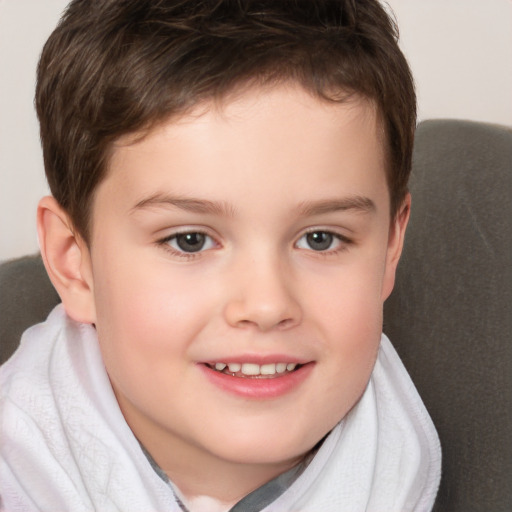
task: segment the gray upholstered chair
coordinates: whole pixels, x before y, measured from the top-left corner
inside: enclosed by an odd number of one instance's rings
[[[440,435],[443,451],[443,475],[435,512],[512,512],[512,132],[496,126],[454,121],[427,121],[418,128],[410,188],[413,196],[411,219],[395,289],[385,306],[385,331],[394,343],[426,404]]]
[[[434,512],[510,512],[512,508],[512,133],[502,127],[459,121],[428,121],[421,124],[417,133],[411,189],[413,196],[412,216],[395,289],[385,306],[385,330],[401,355],[427,406],[437,427],[443,448],[443,477]],[[14,349],[24,328],[43,319],[59,299],[47,278],[39,258],[27,257],[0,265],[0,356],[3,361]]]

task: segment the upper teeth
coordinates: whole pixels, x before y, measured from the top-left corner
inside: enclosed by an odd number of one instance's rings
[[[223,363],[219,362],[214,365],[216,370],[222,371],[227,367],[230,373],[236,373],[240,372],[245,375],[249,376],[264,375],[273,375],[277,373],[283,373],[286,371],[292,371],[297,367],[296,363],[273,363],[260,365],[252,363]]]

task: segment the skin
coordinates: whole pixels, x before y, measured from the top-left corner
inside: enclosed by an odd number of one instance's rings
[[[289,84],[266,89],[248,89],[226,100],[220,107],[208,104],[179,119],[166,122],[141,139],[122,139],[116,144],[106,179],[98,186],[93,205],[92,236],[88,247],[73,231],[70,220],[51,197],[42,199],[39,209],[39,229],[42,252],[51,277],[71,318],[96,325],[105,365],[122,412],[135,435],[186,496],[207,495],[231,503],[294,465],[349,412],[363,393],[376,359],[382,326],[382,304],[391,291],[408,218],[410,198],[406,198],[395,219],[391,219],[381,133],[373,103],[355,98],[341,105],[324,102]],[[272,398],[242,397],[219,388],[206,377],[201,363],[275,355],[310,363],[309,374],[288,392]],[[178,232],[207,234],[203,248],[192,253],[180,250]],[[311,244],[311,230],[329,242],[327,249]]]

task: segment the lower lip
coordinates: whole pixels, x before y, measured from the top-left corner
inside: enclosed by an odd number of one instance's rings
[[[224,391],[240,397],[251,399],[270,399],[282,396],[292,391],[308,378],[314,366],[314,363],[309,363],[304,365],[292,372],[273,378],[252,378],[234,377],[212,369],[205,364],[199,364],[199,366],[211,383]]]

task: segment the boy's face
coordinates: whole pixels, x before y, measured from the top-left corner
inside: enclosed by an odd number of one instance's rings
[[[281,86],[271,89],[250,89],[219,108],[206,108],[157,128],[142,140],[116,144],[107,178],[98,188],[94,203],[90,261],[90,280],[95,312],[94,318],[106,366],[123,414],[136,435],[166,470],[165,450],[197,461],[227,461],[245,464],[279,464],[292,460],[309,450],[351,409],[365,389],[376,358],[381,333],[383,300],[390,294],[407,214],[391,224],[382,140],[373,105],[357,99],[342,105],[324,103],[295,86]],[[297,364],[294,370],[283,370],[283,364]]]

